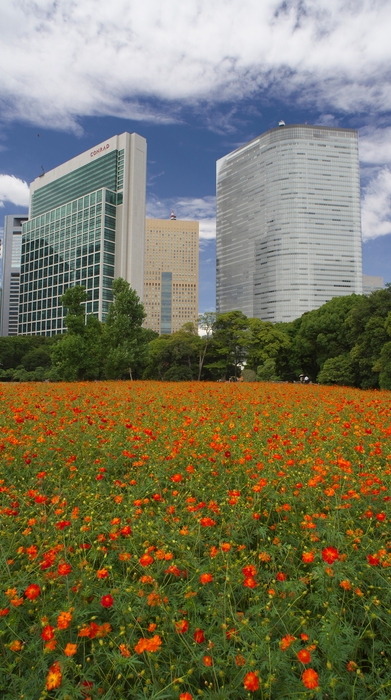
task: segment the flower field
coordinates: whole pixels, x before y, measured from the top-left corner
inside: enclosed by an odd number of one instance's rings
[[[390,393],[302,385],[110,382],[106,383],[1,385],[0,428],[0,697],[5,700],[82,699],[242,699],[321,698],[390,700],[391,694],[391,440]]]

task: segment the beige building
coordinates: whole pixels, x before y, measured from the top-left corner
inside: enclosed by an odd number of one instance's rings
[[[161,334],[169,334],[177,331],[187,322],[196,322],[198,315],[198,257],[199,223],[195,221],[177,220],[173,212],[170,219],[146,219],[145,247],[144,260],[144,298],[143,302],[147,316],[144,326]]]

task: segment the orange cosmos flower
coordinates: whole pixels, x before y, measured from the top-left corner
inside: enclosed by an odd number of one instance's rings
[[[340,582],[340,587],[341,587],[345,590],[351,590],[352,587],[350,581],[348,580],[344,580]]]
[[[57,621],[57,625],[58,629],[67,629],[72,619],[72,615],[70,611],[66,612],[61,612],[58,617]]]
[[[206,654],[203,658],[203,662],[205,666],[210,667],[213,665],[213,660],[211,656],[207,655]]]
[[[123,657],[128,658],[131,656],[131,652],[130,651],[125,644],[120,644],[119,646],[120,652]]]
[[[297,656],[299,660],[300,661],[304,664],[310,663],[311,659],[311,656],[308,650],[302,650],[298,652]]]
[[[141,654],[145,651],[150,652],[156,652],[162,644],[162,641],[159,635],[155,635],[151,639],[145,638],[141,638],[134,648],[137,654]]]
[[[295,637],[292,635],[288,634],[281,639],[280,646],[281,650],[284,651],[289,648],[290,645],[295,641]]]
[[[62,676],[59,664],[57,660],[49,669],[46,681],[46,689],[51,690],[58,688],[60,685],[62,680]]]
[[[286,581],[286,574],[281,572],[278,572],[276,578],[278,581],[282,582]]]
[[[256,568],[254,565],[248,565],[242,568],[242,572],[245,577],[254,577],[256,574],[257,573]]]
[[[66,648],[65,646],[64,652],[66,656],[71,657],[75,655],[77,651],[77,644],[71,643],[67,643]]]
[[[346,667],[349,672],[354,672],[357,668],[357,664],[353,661],[349,661]]]
[[[187,692],[183,692],[185,693],[181,693],[179,697],[179,700],[193,700],[193,696],[189,693]]]
[[[319,679],[317,672],[313,669],[308,669],[303,672],[302,677],[302,681],[306,688],[310,689],[314,689],[318,687],[318,677]]]
[[[180,634],[185,633],[188,629],[188,624],[187,620],[181,620],[175,623],[176,629],[176,631]]]
[[[222,551],[226,552],[230,551],[231,547],[231,544],[225,542],[221,544],[221,547]]]
[[[99,579],[103,579],[108,577],[109,573],[107,569],[105,568],[97,570],[97,578]]]
[[[14,640],[9,646],[10,650],[14,652],[19,652],[22,647],[22,643],[18,640]]]
[[[49,625],[46,625],[42,631],[41,636],[44,641],[48,641],[54,638],[55,635],[55,631],[53,627]]]
[[[149,554],[146,554],[142,555],[139,561],[142,566],[145,567],[146,567],[152,564],[154,560],[152,556]]]
[[[257,673],[251,671],[251,672],[247,673],[245,677],[243,682],[245,689],[254,692],[259,688],[259,680],[256,674]]]
[[[256,581],[253,577],[249,576],[250,577],[246,577],[243,583],[244,587],[253,588],[254,588],[257,586],[257,582]]]
[[[59,576],[67,576],[72,570],[71,566],[67,563],[65,562],[63,562],[59,564],[57,572]]]
[[[241,667],[245,665],[246,661],[244,657],[240,654],[238,654],[235,658],[235,662],[238,667]]]
[[[32,601],[36,599],[40,594],[40,587],[36,584],[30,584],[25,591],[25,595],[28,599]]]
[[[204,584],[204,585],[208,583],[213,581],[213,575],[209,573],[205,573],[200,576],[200,583]]]
[[[311,550],[310,552],[303,552],[302,555],[302,561],[305,563],[312,563],[314,560],[314,554]]]
[[[338,561],[339,555],[338,550],[334,547],[329,546],[329,547],[324,548],[322,551],[322,556],[323,560],[329,564],[333,564],[337,559]]]

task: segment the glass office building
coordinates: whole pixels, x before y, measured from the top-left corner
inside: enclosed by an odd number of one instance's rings
[[[23,226],[19,307],[19,334],[53,335],[64,332],[64,312],[59,299],[69,286],[84,285],[87,291],[86,314],[93,313],[104,322],[112,296],[112,280],[120,276],[126,279],[142,299],[143,295],[144,238],[145,234],[146,148],[146,141],[139,135],[125,133],[114,137],[36,179],[31,185],[29,219]]]
[[[362,258],[358,136],[356,130],[304,125],[280,126],[271,130],[217,161],[217,226],[216,249],[217,280],[216,307],[219,313],[240,308],[247,316],[277,322],[294,320],[306,312],[319,307],[333,297],[355,293],[362,294]]]

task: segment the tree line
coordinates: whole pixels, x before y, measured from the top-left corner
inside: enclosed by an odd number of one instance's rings
[[[246,316],[239,310],[221,314],[206,312],[199,317],[198,326],[188,322],[176,333],[161,336],[143,327],[145,316],[144,308],[136,293],[125,280],[119,278],[113,282],[113,300],[104,324],[93,315],[85,316],[86,289],[79,286],[68,289],[60,300],[66,310],[65,323],[66,333],[54,337],[32,336],[0,338],[0,381],[50,380],[147,379],[170,381],[195,380],[226,380],[239,377],[249,381],[297,381],[300,374],[305,374],[314,382],[369,388],[391,389],[391,285],[368,296],[354,295],[334,298],[318,309],[304,314],[293,322],[275,324]]]

